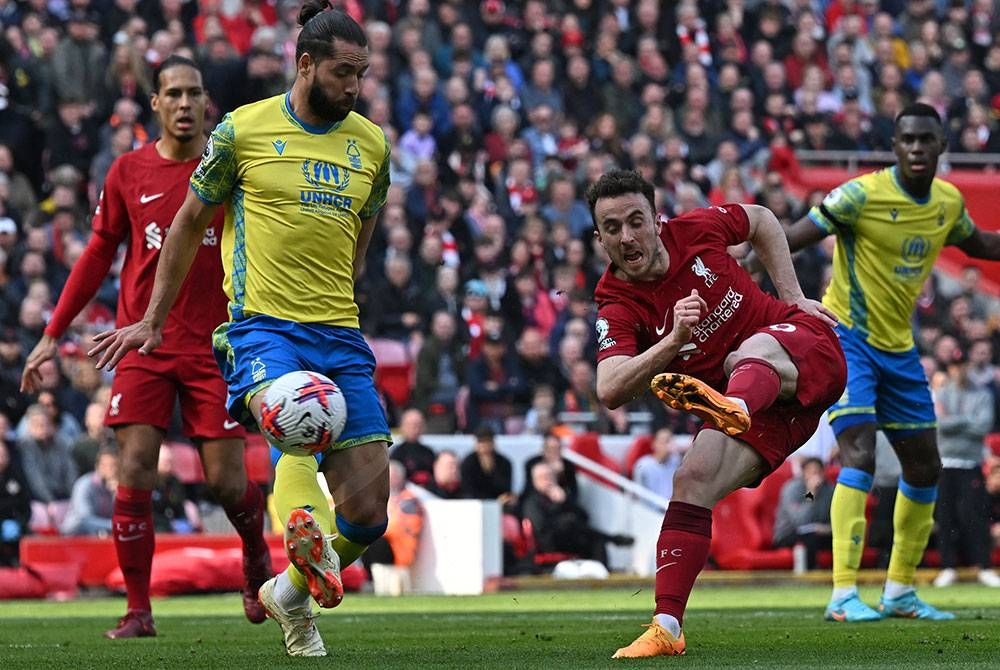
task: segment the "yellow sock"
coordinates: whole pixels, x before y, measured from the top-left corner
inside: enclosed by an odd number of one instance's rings
[[[860,566],[865,544],[866,528],[865,510],[868,494],[868,490],[862,490],[837,482],[832,499],[831,513],[833,568],[833,588],[847,588],[856,586],[858,570]]]
[[[907,492],[915,491],[919,492],[926,490],[907,486],[905,482],[901,482],[895,501],[893,521],[894,534],[892,551],[887,572],[887,579],[905,585],[913,585],[915,570],[921,561],[929,539],[933,524],[934,500],[921,502],[910,497]],[[927,487],[927,490],[934,490],[934,487]],[[926,500],[928,496],[918,496]]]
[[[308,508],[324,534],[328,535],[334,532],[332,517],[327,499],[317,480],[318,464],[314,457],[299,457],[282,454],[275,467],[274,493],[274,503],[279,518],[287,521],[293,509]],[[299,569],[290,564],[286,572],[292,584],[302,592],[308,592],[306,578]]]
[[[331,541],[331,545],[340,558],[340,564],[342,568],[351,564],[366,550],[368,545],[359,544],[347,539],[343,534],[338,532],[335,538]]]

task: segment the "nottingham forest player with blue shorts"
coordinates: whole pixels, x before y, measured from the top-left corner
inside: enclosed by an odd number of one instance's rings
[[[387,522],[389,429],[373,381],[375,360],[360,331],[353,287],[389,186],[389,144],[380,128],[352,110],[369,62],[367,40],[361,27],[345,13],[325,10],[326,0],[307,0],[298,16],[302,28],[296,44],[297,76],[290,92],[244,106],[225,116],[212,135],[164,246],[149,307],[139,323],[100,335],[91,355],[99,355],[98,366],[113,367],[130,348],[149,354],[160,342],[162,324],[214,212],[223,205],[226,215],[221,245],[230,320],[217,328],[213,337],[216,356],[228,385],[230,414],[244,423],[260,422],[264,391],[276,378],[297,370],[315,371],[333,379],[344,393],[348,420],[335,445],[319,457],[289,455],[273,449],[275,505],[286,526],[286,545],[291,563],[289,569],[260,587],[260,601],[283,630],[287,654],[295,656],[326,656],[309,601],[310,593],[322,607],[336,607],[343,595],[338,569],[353,562],[385,530]],[[337,506],[333,516],[315,475],[323,471]]]
[[[1000,235],[979,230],[968,215],[962,195],[955,186],[935,177],[939,156],[947,147],[940,117],[932,107],[919,103],[907,107],[896,117],[893,143],[896,165],[851,180],[830,192],[823,201],[786,232],[793,252],[831,234],[837,236],[833,278],[822,301],[840,320],[837,330],[848,363],[848,385],[843,397],[828,411],[839,447],[842,466],[834,493],[831,514],[833,537],[833,593],[824,618],[838,622],[872,621],[887,617],[945,620],[955,618],[919,600],[914,589],[914,572],[921,560],[930,535],[941,465],[936,439],[936,418],[928,384],[913,340],[911,320],[916,299],[943,246],[955,245],[971,257],[1000,260]],[[885,431],[903,467],[894,509],[894,538],[885,587],[877,610],[860,601],[856,585],[866,534],[865,505],[873,482],[876,429]]]

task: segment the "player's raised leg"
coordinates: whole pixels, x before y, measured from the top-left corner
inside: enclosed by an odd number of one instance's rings
[[[310,604],[311,589],[306,575],[298,564],[297,557],[308,555],[315,570],[323,575],[321,598],[328,602],[339,601],[343,593],[339,575],[339,561],[329,545],[328,535],[332,526],[329,504],[317,481],[318,465],[316,457],[300,457],[281,453],[272,447],[272,459],[275,463],[275,487],[274,500],[278,516],[287,520],[284,532],[286,552],[291,562],[283,572],[265,582],[259,592],[260,601],[269,616],[277,622],[282,629],[287,653],[292,656],[325,656],[326,652],[322,639],[314,624],[315,615]]]

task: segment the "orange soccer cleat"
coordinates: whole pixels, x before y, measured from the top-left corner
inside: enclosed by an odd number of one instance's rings
[[[662,373],[655,376],[649,386],[659,399],[672,408],[694,414],[729,436],[737,436],[749,430],[751,423],[748,413],[738,404],[727,398],[703,382],[693,377],[677,373]]]
[[[641,635],[628,646],[618,649],[612,657],[613,659],[624,658],[639,658],[659,656],[679,656],[685,653],[686,644],[683,632],[676,638],[667,630],[654,620],[649,624],[642,624],[647,629]]]
[[[322,529],[310,513],[304,509],[294,509],[291,514],[284,533],[285,547],[290,562],[305,575],[310,593],[322,608],[333,608],[340,604],[344,594],[340,574],[339,557],[330,545],[331,536],[324,536]]]

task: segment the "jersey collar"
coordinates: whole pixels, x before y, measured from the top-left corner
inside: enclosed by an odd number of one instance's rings
[[[342,124],[344,120],[321,126],[313,125],[307,123],[297,116],[292,107],[290,100],[290,90],[284,96],[282,104],[285,112],[290,121],[308,133],[319,135],[326,134],[339,128]]]
[[[923,205],[929,203],[931,196],[931,191],[923,198],[918,198],[912,195],[905,187],[899,178],[898,169],[898,165],[892,165],[890,169],[893,180],[899,190],[908,198],[917,204]]]

